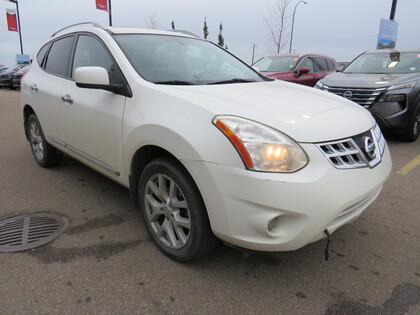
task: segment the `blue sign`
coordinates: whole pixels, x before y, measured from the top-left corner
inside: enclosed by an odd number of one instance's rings
[[[17,64],[29,64],[30,62],[30,57],[31,56],[27,55],[16,54],[16,58]]]
[[[381,19],[379,32],[378,36],[377,49],[394,48],[395,48],[397,38],[398,30],[398,22],[397,22],[393,20]]]

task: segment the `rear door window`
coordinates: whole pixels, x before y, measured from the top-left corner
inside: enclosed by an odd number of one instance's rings
[[[314,67],[315,72],[324,72],[328,71],[328,65],[326,59],[321,57],[313,57]]]
[[[335,69],[333,61],[330,59],[326,59],[328,64],[328,70],[330,71],[334,71]]]
[[[74,36],[69,36],[57,40],[53,42],[45,63],[45,70],[50,73],[64,77],[68,77],[69,64],[74,40]]]

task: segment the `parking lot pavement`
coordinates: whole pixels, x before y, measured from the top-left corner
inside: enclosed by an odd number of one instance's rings
[[[0,253],[0,314],[123,314],[269,314],[420,314],[420,189],[420,166],[418,162],[420,154],[420,139],[413,143],[404,143],[394,139],[388,140],[393,160],[393,172],[376,202],[367,209],[359,219],[332,234],[332,254],[329,262],[324,261],[325,239],[294,252],[271,253],[241,252],[226,246],[221,246],[211,255],[193,264],[176,263],[163,256],[151,241],[138,211],[132,208],[127,190],[68,157],[58,168],[42,169],[35,163],[24,135],[19,102],[19,92],[0,89],[0,220],[17,215],[38,212],[58,213],[67,224],[65,233],[48,245],[21,253]]]

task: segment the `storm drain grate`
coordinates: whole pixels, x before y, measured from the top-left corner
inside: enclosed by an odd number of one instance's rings
[[[34,214],[22,215],[5,220],[0,222],[0,252],[13,252],[22,251],[38,247],[48,243],[57,238],[64,233],[65,223],[59,216],[46,213],[36,213]]]

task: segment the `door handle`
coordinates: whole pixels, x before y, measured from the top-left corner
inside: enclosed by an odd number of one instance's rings
[[[62,100],[66,103],[71,104],[73,104],[73,98],[72,100],[71,96],[67,95],[63,95],[65,96],[62,96]]]
[[[36,84],[35,84],[31,86],[31,89],[33,92],[37,92],[38,90],[38,88]]]

